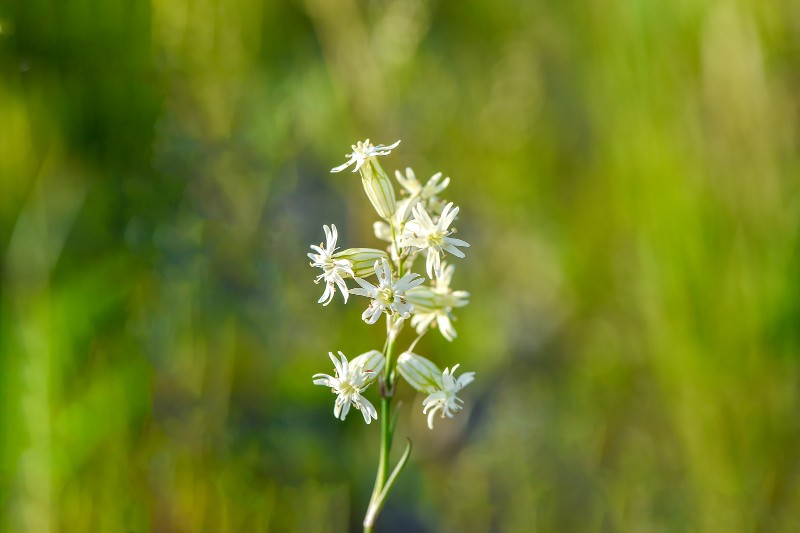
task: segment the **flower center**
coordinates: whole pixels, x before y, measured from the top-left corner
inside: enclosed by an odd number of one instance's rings
[[[382,288],[378,290],[378,297],[383,304],[388,305],[392,304],[394,301],[394,296],[395,298],[394,291],[390,288]]]
[[[443,242],[443,238],[444,234],[438,231],[436,231],[429,234],[427,238],[429,248],[430,247],[440,246]]]
[[[346,382],[341,382],[339,387],[337,391],[338,394],[346,396],[351,397],[359,393],[360,393],[360,389],[355,386],[349,381],[344,381]]]

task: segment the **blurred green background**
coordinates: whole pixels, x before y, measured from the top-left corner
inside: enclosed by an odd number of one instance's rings
[[[342,423],[332,417],[333,396],[310,382],[312,373],[332,371],[326,352],[339,349],[351,356],[383,345],[382,328],[361,323],[362,301],[322,307],[305,252],[322,238],[322,223],[338,225],[341,246],[377,246],[371,227],[374,216],[355,174],[329,174],[356,140],[403,144],[382,162],[389,171],[412,165],[422,179],[441,170],[453,180],[446,196],[462,207],[458,235],[472,244],[453,284],[472,293],[472,304],[458,312],[456,343],[428,335],[417,351],[444,366],[459,362],[479,378],[462,393],[467,409],[429,432],[418,397],[405,387],[398,437],[411,436],[416,449],[378,525],[383,532],[800,531],[800,187],[800,3],[756,0],[599,1],[253,0],[27,0],[0,4],[0,243],[3,270],[0,318],[0,532],[357,531],[373,484],[379,431],[355,413]]]

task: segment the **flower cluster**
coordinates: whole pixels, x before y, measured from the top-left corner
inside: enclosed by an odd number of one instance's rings
[[[314,282],[324,282],[325,288],[318,302],[327,305],[333,301],[337,288],[346,304],[350,294],[370,299],[362,318],[367,324],[375,324],[382,316],[386,317],[388,339],[383,352],[372,350],[349,361],[340,351],[338,360],[331,352],[330,357],[334,364],[334,375],[316,374],[313,383],[330,387],[337,396],[333,415],[344,420],[351,406],[360,411],[367,423],[378,417],[375,407],[362,394],[373,381],[381,380],[381,394],[391,395],[397,373],[415,389],[427,395],[421,404],[432,430],[435,414],[449,418],[461,409],[463,402],[456,394],[474,379],[474,372],[466,372],[456,379],[455,372],[459,365],[441,370],[431,361],[411,351],[430,329],[438,329],[445,339],[452,342],[457,336],[453,311],[468,304],[469,292],[450,288],[456,266],[444,261],[447,255],[464,259],[468,243],[454,236],[459,207],[440,198],[451,181],[440,173],[435,174],[423,185],[410,167],[394,175],[402,191],[398,199],[391,181],[377,159],[388,154],[400,144],[400,140],[388,146],[373,145],[367,140],[353,145],[347,161],[330,172],[340,172],[353,165],[353,172],[358,171],[367,197],[380,218],[373,226],[375,237],[388,244],[385,249],[367,248],[349,248],[337,252],[338,232],[334,224],[323,226],[326,242],[311,246],[311,266],[322,270]],[[392,348],[406,320],[410,322],[418,336],[393,365],[391,358]],[[425,257],[425,276],[413,272],[416,259]]]

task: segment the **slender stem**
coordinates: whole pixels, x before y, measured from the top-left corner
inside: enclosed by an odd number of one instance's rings
[[[368,509],[368,514],[364,524],[364,533],[371,533],[373,530],[375,514],[372,510],[375,506],[383,490],[389,475],[389,459],[392,442],[391,419],[391,403],[394,384],[391,380],[393,363],[392,356],[395,341],[392,335],[388,333],[385,354],[386,361],[384,367],[384,373],[381,392],[381,436],[378,469],[374,486]]]
[[[392,246],[394,253],[398,258],[396,265],[398,272],[398,276],[399,278],[403,277],[404,273],[404,262],[401,256],[401,251],[399,246],[397,238],[398,229],[395,228],[395,224],[393,219],[388,219],[392,235]]]
[[[374,487],[364,521],[364,533],[372,533],[375,521],[390,488],[390,484],[405,464],[410,447],[407,451],[397,470],[393,472],[390,481],[389,464],[393,435],[393,429],[391,415],[391,403],[394,391],[393,374],[393,362],[392,357],[395,343],[394,320],[391,316],[387,316],[387,339],[384,348],[385,362],[381,393],[381,436],[378,468]],[[392,245],[394,253],[398,258],[396,265],[399,279],[404,273],[403,262],[397,240],[397,231],[393,219],[388,219],[392,235]]]
[[[381,492],[376,499],[372,502],[364,520],[365,530],[371,531],[376,518],[386,500],[389,491],[395,483],[397,477],[405,466],[410,455],[412,446],[409,439],[405,450],[397,464],[388,478]]]

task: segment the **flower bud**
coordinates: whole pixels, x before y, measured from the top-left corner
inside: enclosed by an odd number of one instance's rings
[[[411,352],[405,352],[399,356],[397,363],[397,367],[400,373],[409,384],[418,391],[430,394],[442,388],[442,372],[434,363],[427,359]]]
[[[421,285],[406,291],[405,296],[407,301],[414,305],[415,312],[421,313],[432,312],[439,306],[437,300],[439,296],[428,286],[423,286]]]
[[[350,363],[351,366],[361,366],[364,372],[368,372],[370,374],[365,383],[370,383],[376,379],[381,373],[385,364],[385,358],[383,354],[375,349],[355,357]]]
[[[393,187],[389,178],[376,159],[372,158],[359,169],[362,179],[362,184],[367,195],[374,208],[381,217],[388,220],[396,213],[396,201]]]
[[[349,261],[355,277],[363,278],[374,274],[374,265],[376,260],[388,258],[388,254],[384,251],[376,249],[366,248],[350,248],[334,254],[334,259],[345,259]]]

